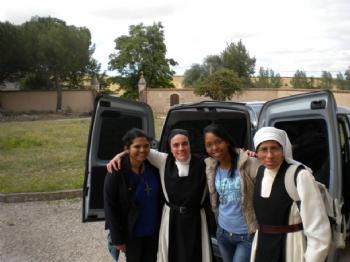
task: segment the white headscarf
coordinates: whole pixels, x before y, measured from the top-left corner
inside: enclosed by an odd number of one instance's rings
[[[278,142],[282,147],[284,157],[287,163],[292,164],[296,164],[305,166],[310,172],[311,172],[310,168],[309,168],[303,164],[293,159],[292,151],[292,147],[291,143],[287,134],[284,130],[278,129],[274,127],[263,127],[257,131],[254,137],[254,145],[256,149],[257,149],[259,145],[263,142],[271,140]]]

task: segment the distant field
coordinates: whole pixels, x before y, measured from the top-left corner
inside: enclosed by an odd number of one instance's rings
[[[84,172],[88,131],[90,123],[90,118],[84,118],[80,119],[68,119],[39,121],[9,122],[0,123],[0,193],[53,191],[67,189],[78,189],[82,188]],[[163,118],[156,118],[156,137],[159,138]]]
[[[82,119],[67,119],[42,121],[16,122],[0,123],[0,192],[4,193],[15,192],[33,192],[80,188],[82,184],[88,131],[90,118]]]

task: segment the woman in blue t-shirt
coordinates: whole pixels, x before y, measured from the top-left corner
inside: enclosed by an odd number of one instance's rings
[[[210,157],[205,160],[206,164],[206,172],[212,208],[217,217],[217,240],[220,252],[224,262],[244,262],[250,260],[251,246],[253,235],[256,229],[256,221],[252,203],[256,172],[259,165],[258,160],[247,155],[244,151],[237,148],[231,137],[225,129],[219,125],[213,124],[208,126],[204,130],[204,143],[206,151]]]

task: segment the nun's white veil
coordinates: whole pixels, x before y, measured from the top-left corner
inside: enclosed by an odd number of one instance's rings
[[[310,172],[311,172],[310,168],[309,168],[303,164],[293,159],[291,143],[287,134],[284,130],[278,129],[274,127],[263,127],[257,131],[254,137],[254,145],[256,149],[257,149],[259,145],[263,142],[271,140],[276,141],[282,146],[283,152],[284,157],[287,163],[292,164],[296,164],[305,166]]]

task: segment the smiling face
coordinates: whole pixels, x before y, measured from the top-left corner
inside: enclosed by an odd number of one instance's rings
[[[257,156],[260,161],[266,168],[271,169],[275,169],[279,167],[282,163],[284,159],[283,150],[281,146],[278,142],[271,140],[263,142],[258,146],[257,152]]]
[[[214,134],[210,132],[206,132],[204,136],[205,143],[205,147],[208,154],[210,156],[216,160],[220,162],[221,162],[226,159],[230,159],[229,148],[229,143]]]
[[[190,148],[189,141],[187,136],[180,134],[178,134],[171,138],[170,142],[170,146],[171,152],[176,160],[180,161],[184,161],[188,160],[190,153]]]
[[[150,151],[150,142],[144,137],[135,137],[132,142],[128,148],[130,160],[132,163],[136,163],[140,164],[144,162],[146,159]]]

